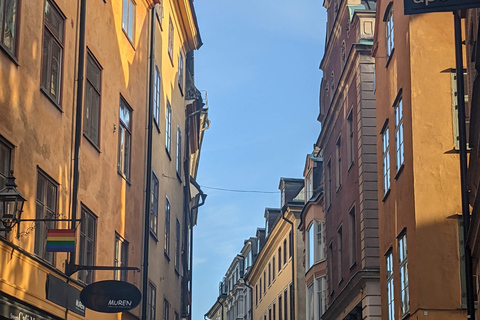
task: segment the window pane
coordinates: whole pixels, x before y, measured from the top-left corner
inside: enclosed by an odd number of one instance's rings
[[[52,6],[48,0],[47,0],[45,4],[45,23],[54,36],[62,43],[63,41],[63,19],[62,17],[56,9]]]
[[[124,103],[122,100],[120,107],[120,117],[121,121],[125,124],[126,127],[130,129],[131,128],[130,123],[130,111],[127,106],[126,107]]]
[[[49,90],[50,94],[54,96],[59,103],[60,87],[61,63],[61,58],[62,50],[58,43],[52,40],[51,45],[52,54],[50,64],[50,72],[48,73],[49,77]]]
[[[123,0],[123,7],[122,24],[122,28],[123,30],[127,30],[128,18],[128,4],[129,0]]]
[[[92,83],[94,87],[98,90],[100,89],[100,70],[96,63],[94,61],[90,56],[88,56],[87,61],[87,76],[88,80]]]
[[[133,4],[130,0],[128,2],[129,7],[128,22],[128,38],[129,36],[130,40],[134,40],[133,27],[134,29],[134,23],[135,17],[134,19],[134,14],[133,9],[134,11]]]
[[[130,151],[131,141],[131,137],[129,132],[126,132],[125,137],[125,159],[124,161],[125,165],[124,169],[124,173],[127,178],[127,179],[131,176],[129,175],[130,169]]]
[[[0,31],[3,27],[3,42],[6,47],[13,53],[15,50],[15,32],[16,24],[17,4],[17,0],[6,0],[5,11],[5,21],[4,25],[0,17]],[[3,13],[3,2],[0,6],[0,13],[4,14]]]

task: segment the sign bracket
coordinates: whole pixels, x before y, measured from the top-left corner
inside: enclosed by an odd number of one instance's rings
[[[65,274],[70,277],[70,276],[79,271],[84,270],[94,271],[95,270],[111,271],[120,270],[133,270],[138,272],[142,271],[137,267],[132,267],[110,266],[96,266],[80,265],[74,264],[74,265],[67,263],[66,266]]]

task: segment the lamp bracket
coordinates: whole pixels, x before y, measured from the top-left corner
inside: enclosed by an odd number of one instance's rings
[[[134,270],[138,272],[141,272],[140,268],[136,267],[132,267],[110,266],[96,266],[80,265],[67,263],[66,266],[65,274],[70,277],[70,276],[79,271],[84,270],[102,270],[106,271],[115,270]]]

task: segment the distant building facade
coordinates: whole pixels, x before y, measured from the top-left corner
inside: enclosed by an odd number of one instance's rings
[[[376,31],[373,54],[376,59],[377,143],[378,193],[380,268],[380,276],[383,319],[414,319],[427,317],[437,319],[466,319],[463,273],[463,240],[459,243],[459,237],[463,232],[460,216],[461,209],[456,100],[454,35],[452,13],[436,13],[411,16],[403,15],[403,2],[379,0],[377,4]]]
[[[326,236],[324,210],[324,201],[323,178],[322,174],[323,166],[323,160],[311,154],[307,155],[304,172],[305,186],[304,185],[305,203],[301,215],[301,221],[299,229],[303,234],[303,239],[305,247],[304,254],[304,258],[306,287],[306,320],[320,320],[327,307],[327,272],[326,249],[325,242]]]

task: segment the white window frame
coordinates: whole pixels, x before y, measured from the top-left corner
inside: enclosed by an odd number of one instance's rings
[[[408,263],[407,242],[406,233],[404,232],[398,237],[399,261],[400,285],[400,297],[401,315],[402,317],[409,312],[409,290],[408,267]]]
[[[383,188],[384,194],[388,194],[387,193],[390,188],[390,156],[389,135],[389,131],[388,122],[382,133],[382,147],[383,169]]]
[[[390,249],[386,256],[386,266],[387,288],[387,300],[388,320],[394,320],[395,311],[394,306],[394,288],[393,265],[393,255],[391,250]]]
[[[171,125],[172,119],[172,108],[168,99],[167,98],[166,114],[165,119],[166,117],[166,123],[165,142],[165,147],[167,152],[170,158],[171,148],[171,131],[172,123]]]
[[[384,20],[386,23],[386,37],[387,51],[387,55],[389,58],[392,54],[394,49],[394,36],[393,7],[393,2],[392,4],[388,6],[387,11],[385,14]]]
[[[396,167],[397,173],[401,168],[404,164],[405,160],[404,155],[404,142],[403,109],[403,102],[401,92],[398,97],[394,106],[395,120],[395,131],[396,153]]]

